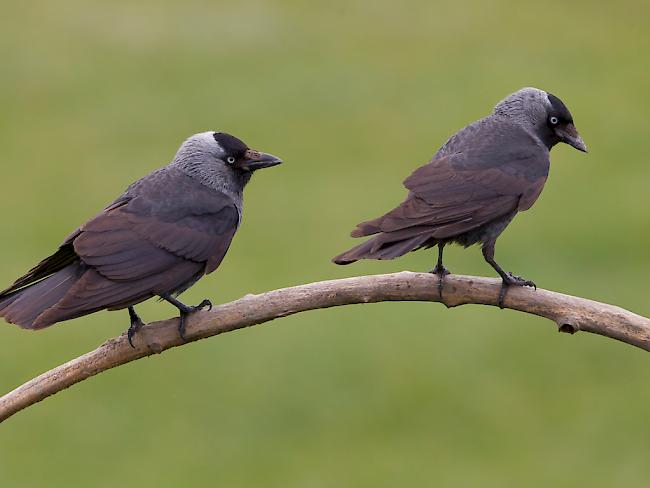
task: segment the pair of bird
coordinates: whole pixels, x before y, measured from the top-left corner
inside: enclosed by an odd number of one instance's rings
[[[278,157],[253,150],[236,137],[220,132],[204,132],[190,137],[181,146],[170,165],[153,172],[129,186],[125,192],[93,218],[70,234],[56,251],[0,293],[0,317],[23,328],[38,329],[105,309],[129,309],[128,342],[143,324],[133,306],[157,295],[179,309],[179,333],[183,339],[188,314],[211,305],[209,299],[190,307],[175,298],[220,265],[242,220],[242,191],[255,171],[282,163]],[[410,192],[402,204],[379,218],[361,223],[352,233],[352,237],[375,236],[333,259],[336,264],[348,264],[361,259],[392,259],[421,248],[438,247],[438,261],[432,272],[438,275],[440,293],[447,270],[443,264],[443,248],[452,241],[467,247],[481,242],[483,257],[503,279],[499,302],[501,306],[508,286],[536,286],[533,282],[504,271],[494,259],[496,240],[517,213],[529,209],[540,195],[548,175],[550,148],[562,141],[581,151],[588,151],[565,104],[556,96],[535,88],[522,88],[497,104],[492,114],[473,123],[453,135],[427,164],[415,170],[403,183]]]

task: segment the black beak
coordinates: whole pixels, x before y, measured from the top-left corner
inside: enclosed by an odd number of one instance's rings
[[[253,171],[278,165],[282,163],[282,160],[270,154],[260,152],[248,149],[246,152],[245,156],[239,166],[242,169],[246,171]]]
[[[587,147],[573,124],[570,123],[563,126],[557,127],[555,131],[561,141],[568,144],[582,152],[588,152]]]

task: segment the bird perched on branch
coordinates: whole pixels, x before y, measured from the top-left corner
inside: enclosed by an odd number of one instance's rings
[[[142,323],[133,306],[157,295],[173,305],[180,311],[179,333],[183,339],[187,314],[212,305],[208,299],[195,306],[184,305],[176,298],[204,275],[213,272],[221,263],[239,226],[242,215],[242,192],[254,171],[280,164],[281,160],[274,156],[249,149],[244,142],[226,133],[204,132],[192,136],[183,143],[170,164],[151,173],[129,186],[125,192],[99,214],[70,234],[54,254],[46,258],[8,288],[0,292],[0,318],[28,329],[41,329],[57,323],[105,309],[114,310],[127,308],[130,316],[129,343]]]
[[[454,242],[467,247],[480,242],[484,258],[503,279],[499,300],[501,307],[508,286],[536,286],[533,282],[504,271],[494,259],[496,240],[518,212],[528,210],[540,195],[548,175],[550,149],[561,141],[583,152],[588,151],[574,125],[571,113],[558,97],[536,88],[524,88],[508,96],[496,105],[492,114],[469,125],[451,137],[439,150],[430,162],[414,171],[403,183],[410,192],[405,201],[381,217],[359,224],[352,233],[353,237],[374,236],[363,243],[334,258],[334,263],[344,265],[363,259],[392,259],[422,248],[438,247],[438,261],[432,272],[439,276],[439,291],[442,292],[443,277],[450,272],[443,265],[443,250],[446,244]]]

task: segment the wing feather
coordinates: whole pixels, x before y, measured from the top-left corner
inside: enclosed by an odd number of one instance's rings
[[[426,235],[434,239],[447,239],[478,228],[515,210],[522,211],[531,207],[542,191],[549,169],[548,150],[541,146],[524,130],[510,123],[493,121],[492,125],[481,123],[469,127],[455,136],[431,162],[415,170],[403,183],[410,192],[404,202],[386,214],[376,219],[359,224],[351,235],[357,237],[380,234],[370,252],[375,253],[386,244],[410,239],[421,244],[421,236]]]
[[[121,281],[137,280],[164,272],[182,260],[187,260],[204,265],[207,273],[216,269],[225,255],[239,224],[239,212],[231,197],[207,187],[180,172],[160,173],[151,182],[141,181],[138,188],[138,193],[116,208],[109,208],[83,226],[80,233],[74,240],[74,249],[84,262],[92,266],[102,275],[112,280]]]

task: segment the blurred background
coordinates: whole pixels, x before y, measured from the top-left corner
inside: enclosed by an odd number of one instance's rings
[[[222,267],[182,296],[190,304],[209,296],[216,303],[292,284],[357,275],[433,268],[436,252],[420,251],[393,262],[364,262],[337,268],[328,259],[355,243],[348,235],[356,223],[389,209],[406,195],[400,181],[431,156],[450,134],[487,113],[506,94],[531,84],[557,94],[567,103],[591,152],[585,155],[565,145],[555,148],[547,187],[533,210],[518,216],[499,242],[496,257],[503,266],[550,289],[615,304],[649,316],[648,288],[650,221],[647,143],[650,126],[648,2],[630,0],[614,3],[573,2],[335,1],[35,1],[3,2],[0,23],[0,146],[2,223],[0,289],[54,250],[68,233],[118,195],[131,181],[169,162],[181,141],[192,133],[214,129],[234,133],[253,147],[282,156],[287,164],[256,175],[247,189],[244,222]],[[558,334],[550,322],[520,313],[473,305],[451,310],[431,303],[385,303],[311,312],[193,344],[104,373],[24,411],[0,425],[0,486],[219,486],[240,487],[546,486],[645,486],[650,475],[650,363],[646,352],[599,336]],[[33,333],[0,323],[0,390],[4,392],[126,330],[127,312],[104,312]],[[455,273],[495,276],[476,249],[453,248],[446,251],[446,265]],[[137,308],[146,322],[175,315],[170,305],[151,302]]]

